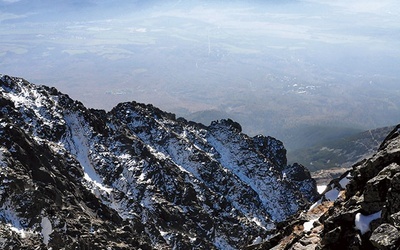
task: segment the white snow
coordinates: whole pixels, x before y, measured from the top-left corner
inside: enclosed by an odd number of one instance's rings
[[[308,221],[303,224],[304,230],[305,231],[307,232],[311,230],[314,226],[313,224],[315,224],[313,223],[319,219],[314,219],[309,221]]]
[[[164,152],[158,151],[154,148],[149,145],[146,145],[146,146],[153,155],[159,159],[163,159],[164,160],[169,158],[163,153]]]
[[[266,230],[267,230],[267,229],[263,223],[259,218],[255,217],[251,220],[258,225],[260,227]]]
[[[10,230],[11,230],[17,233],[22,237],[20,238],[26,238],[27,231],[21,228],[19,228],[15,227],[10,224],[7,224],[8,227],[9,225]]]
[[[321,194],[326,190],[327,186],[328,185],[318,185],[317,188],[318,193]]]
[[[15,206],[9,201],[5,201],[0,209],[0,218],[5,221],[6,225],[13,231],[17,233],[22,237],[20,238],[25,238],[28,232],[29,233],[31,232],[26,230],[21,226],[20,218],[19,218],[16,211],[14,209]]]
[[[50,221],[47,217],[42,217],[41,224],[41,229],[42,227],[41,233],[43,237],[43,243],[47,246],[49,242],[50,238],[50,234],[53,232],[52,225]]]
[[[312,205],[309,209],[308,211],[309,211],[316,207],[322,203],[322,199],[320,199]]]
[[[370,230],[370,224],[372,221],[381,217],[381,212],[383,211],[377,211],[379,212],[369,215],[364,215],[360,213],[357,213],[355,217],[355,226],[359,231],[360,229],[361,234],[364,234]]]
[[[168,232],[160,230],[159,231],[161,236],[164,237],[168,234]]]
[[[96,171],[89,158],[90,152],[89,146],[90,144],[87,137],[88,133],[87,129],[82,125],[83,123],[78,115],[66,114],[65,119],[66,123],[69,128],[68,134],[66,138],[66,148],[69,148],[72,154],[74,154],[79,162],[83,168],[84,172],[84,179],[93,184],[98,188],[110,194],[113,188],[108,188],[103,185],[102,180]]]
[[[257,236],[252,243],[253,244],[258,244],[262,243],[262,238],[259,236]]]
[[[246,171],[252,168],[249,164],[246,168],[239,165],[240,159],[239,152],[243,152],[239,145],[233,144],[225,144],[225,140],[231,138],[225,138],[223,131],[221,133],[207,136],[207,140],[221,156],[219,160],[222,166],[227,169],[237,177],[242,182],[250,186],[258,195],[261,201],[266,208],[270,209],[270,214],[273,219],[279,221],[285,219],[285,211],[279,206],[272,206],[271,200],[279,198],[277,186],[275,189],[271,188],[272,183],[277,180],[270,179],[266,176],[254,176],[250,177]],[[244,207],[236,204],[238,209],[243,211],[247,218],[253,218],[250,215],[253,211],[248,210]],[[249,161],[257,161],[257,156],[252,154],[252,152],[247,151]],[[269,226],[267,222],[263,221],[264,228]],[[232,197],[233,201],[236,198]],[[235,207],[235,202],[232,203]]]
[[[139,183],[144,182],[146,179],[146,173],[144,172],[142,172],[138,178]]]
[[[3,94],[7,97],[14,102],[16,108],[20,108],[22,110],[28,109],[32,110],[37,118],[45,125],[49,126],[50,128],[53,127],[54,121],[51,116],[48,112],[47,107],[49,103],[43,95],[39,92],[37,88],[28,88],[23,85],[21,80],[19,80],[19,84],[20,90],[19,92],[13,91]],[[52,112],[55,118],[56,117],[60,118],[60,114],[55,111],[55,107],[54,106]],[[27,124],[35,123],[35,121],[32,121],[29,117],[26,121]],[[26,113],[23,110],[22,114]]]
[[[167,243],[167,244],[171,244],[171,239],[173,238],[174,234],[166,231],[159,230],[160,234],[164,239]]]

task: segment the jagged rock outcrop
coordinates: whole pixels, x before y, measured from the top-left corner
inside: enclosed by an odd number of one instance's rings
[[[239,249],[254,242],[259,242],[270,238],[277,224],[297,212],[309,206],[309,201],[316,198],[316,185],[305,168],[298,166],[286,166],[286,152],[281,142],[273,138],[262,136],[250,137],[243,133],[239,124],[229,119],[214,122],[208,126],[187,121],[152,106],[132,102],[119,104],[109,112],[89,109],[53,88],[34,85],[20,78],[0,75],[0,248],[7,249],[65,249]]]
[[[321,199],[307,211],[293,218],[282,226],[273,239],[262,244],[254,245],[249,249],[364,249],[400,249],[400,124],[386,138],[375,155],[354,165],[351,170],[329,184]]]

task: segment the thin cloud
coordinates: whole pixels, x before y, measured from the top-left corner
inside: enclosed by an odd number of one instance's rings
[[[8,13],[0,12],[0,22],[2,22],[6,20],[10,20],[15,19],[25,18],[27,16],[25,15],[18,15],[10,13]]]
[[[20,0],[1,0],[2,2],[7,3],[14,3],[22,1]]]
[[[397,1],[389,0],[383,0],[379,1],[371,0],[352,0],[348,1],[340,0],[336,1],[326,0],[303,0],[306,2],[321,4],[339,8],[345,11],[353,13],[364,13],[382,15],[397,9],[392,7],[398,6]]]

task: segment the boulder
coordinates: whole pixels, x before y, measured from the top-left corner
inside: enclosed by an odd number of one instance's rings
[[[398,246],[400,238],[400,234],[398,229],[390,224],[384,223],[374,230],[370,238],[371,243],[377,248],[380,249],[385,250],[398,249]]]

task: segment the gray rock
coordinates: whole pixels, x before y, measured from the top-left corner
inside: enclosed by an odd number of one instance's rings
[[[362,204],[362,209],[366,212],[364,213],[371,214],[380,211],[385,203],[388,188],[389,188],[390,184],[390,180],[388,176],[384,175],[379,175],[369,180],[366,184],[363,195],[364,196],[364,200]]]
[[[400,172],[400,165],[396,163],[392,163],[383,169],[378,173],[378,176],[386,176],[390,178],[392,178],[395,174]]]
[[[386,223],[379,226],[379,227],[374,230],[370,238],[371,243],[377,248],[380,249],[385,250],[396,249],[399,243],[400,238],[400,234],[397,228],[389,224]]]
[[[293,247],[290,248],[293,250],[314,250],[318,247],[317,246],[316,244],[312,244],[302,245],[302,244],[298,242],[294,244]]]
[[[391,185],[387,196],[387,209],[390,214],[396,213],[400,211],[400,173],[398,173],[394,175],[391,181]]]
[[[393,225],[399,229],[400,229],[400,212],[396,212],[398,213],[395,213],[391,215],[390,216],[390,220]]]

